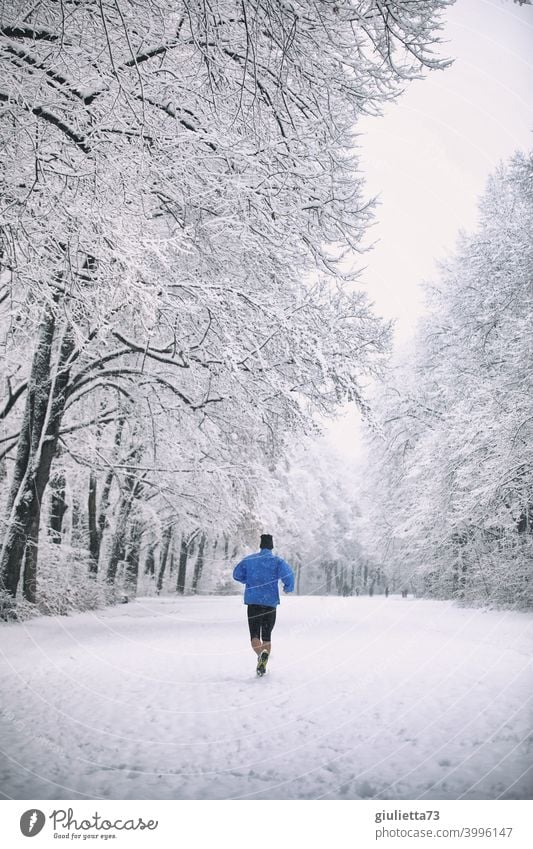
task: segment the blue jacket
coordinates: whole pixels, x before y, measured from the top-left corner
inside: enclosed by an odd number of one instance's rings
[[[294,588],[294,574],[289,565],[280,557],[273,555],[272,550],[263,548],[258,552],[247,556],[236,566],[233,572],[233,578],[246,586],[244,597],[244,604],[255,604],[274,607],[280,603],[278,581],[281,580],[285,591],[290,593]]]

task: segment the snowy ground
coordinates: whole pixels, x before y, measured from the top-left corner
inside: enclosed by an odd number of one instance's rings
[[[11,798],[211,799],[216,798],[313,799],[384,799],[533,798],[531,715],[533,615],[458,609],[449,603],[398,599],[288,597],[282,598],[269,674],[257,680],[254,658],[248,644],[244,609],[240,597],[151,599],[88,614],[0,626],[1,742],[0,788]]]

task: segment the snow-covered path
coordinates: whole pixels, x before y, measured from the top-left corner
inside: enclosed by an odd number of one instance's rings
[[[269,674],[258,680],[248,641],[244,608],[239,597],[178,599],[146,599],[103,611],[1,626],[0,786],[7,797],[40,799],[81,798],[149,799],[266,798],[272,799],[361,798],[398,799],[533,798],[532,661],[533,615],[457,608],[448,603],[406,599],[285,597],[279,610]]]

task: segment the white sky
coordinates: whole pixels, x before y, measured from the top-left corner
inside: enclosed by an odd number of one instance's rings
[[[372,238],[380,241],[366,257],[362,280],[379,314],[396,321],[396,342],[408,340],[424,307],[420,283],[433,277],[435,260],[452,251],[459,228],[472,230],[476,225],[477,203],[488,176],[501,159],[507,158],[515,149],[533,149],[533,6],[520,6],[510,0],[458,0],[447,12],[440,55],[455,59],[453,66],[409,84],[405,94],[394,104],[388,105],[382,118],[369,118],[359,123],[361,163],[369,194],[380,196]],[[327,429],[329,437],[348,454],[358,454],[357,416],[352,412]]]

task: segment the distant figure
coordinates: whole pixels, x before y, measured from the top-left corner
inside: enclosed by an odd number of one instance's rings
[[[273,555],[273,537],[269,534],[262,534],[260,540],[260,551],[246,557],[238,563],[233,572],[233,578],[241,583],[245,584],[244,604],[247,605],[247,615],[252,648],[258,657],[256,671],[258,676],[264,675],[271,650],[271,635],[276,619],[276,608],[280,601],[278,583],[281,579],[285,593],[294,591],[294,574],[290,566],[280,557]]]
[[[387,585],[385,588],[385,597],[388,597],[389,595],[389,589]]]
[[[403,588],[401,593],[402,597],[403,598],[407,598],[408,593],[407,589]]]
[[[360,589],[358,588],[356,588],[355,592],[356,596],[359,596],[360,594]]]

